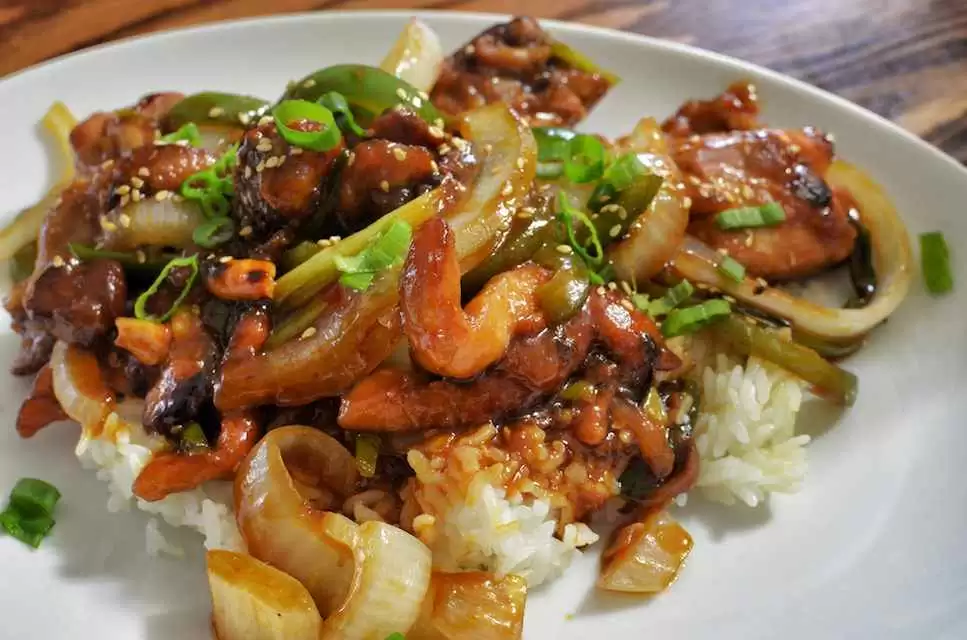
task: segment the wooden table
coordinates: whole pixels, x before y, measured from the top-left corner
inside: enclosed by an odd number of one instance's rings
[[[839,94],[901,124],[963,162],[967,162],[967,0],[382,0],[0,0],[0,76],[52,57],[122,37],[218,20],[283,12],[333,9],[422,8],[508,12],[526,11],[532,15],[600,25],[690,43],[765,65]]]

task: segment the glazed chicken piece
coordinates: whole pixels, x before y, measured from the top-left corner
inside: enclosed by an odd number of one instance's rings
[[[492,102],[505,101],[533,125],[572,125],[583,119],[587,113],[604,95],[611,85],[603,75],[573,68],[552,52],[552,39],[533,18],[522,17],[486,30],[446,60],[431,96],[433,103],[444,112],[454,115]]]
[[[724,251],[746,267],[750,275],[771,280],[783,280],[805,276],[841,262],[852,253],[857,233],[849,218],[849,205],[847,199],[833,192],[823,179],[833,157],[832,144],[826,136],[808,127],[803,130],[760,130],[709,134],[671,140],[673,157],[684,174],[692,204],[688,231],[713,248]],[[765,204],[771,201],[779,203],[785,211],[785,221],[773,227],[722,230],[716,222],[717,214],[728,209]]]
[[[846,259],[852,252],[857,233],[849,219],[850,201],[841,194],[833,193],[823,178],[833,159],[833,146],[830,138],[810,127],[799,130],[775,130],[762,128],[758,121],[758,104],[755,87],[745,80],[731,84],[721,95],[709,100],[690,100],[662,124],[674,160],[685,176],[688,195],[692,202],[688,231],[713,248],[724,251],[745,266],[750,275],[775,281],[802,277],[822,270]],[[773,227],[730,230],[720,229],[715,220],[718,213],[732,208],[761,205],[773,201],[779,203],[785,211],[785,221]]]

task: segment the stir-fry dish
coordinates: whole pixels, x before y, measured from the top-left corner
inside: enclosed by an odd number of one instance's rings
[[[71,419],[83,427],[76,455],[110,482],[112,511],[132,501],[172,525],[193,527],[206,535],[214,624],[220,639],[520,638],[527,590],[561,574],[585,547],[602,547],[598,589],[654,595],[672,584],[693,544],[674,512],[688,494],[749,509],[802,483],[809,437],[796,432],[796,415],[805,401],[853,404],[858,379],[836,362],[858,349],[905,298],[912,272],[908,234],[888,198],[864,172],[836,157],[832,136],[811,127],[776,130],[760,120],[756,88],[743,80],[687,102],[663,122],[646,116],[614,138],[575,129],[619,79],[545,32],[534,19],[518,18],[487,30],[446,58],[432,30],[413,21],[379,68],[342,61],[290,83],[276,100],[221,93],[157,93],[77,123],[60,103],[43,120],[69,160],[58,185],[0,234],[0,257],[11,259],[14,284],[5,304],[23,344],[11,371],[35,380],[15,425],[25,439],[57,420]],[[834,271],[848,277],[854,294],[839,306],[823,306],[807,297],[812,277]],[[153,519],[146,538],[152,551],[177,553]],[[25,518],[21,525],[33,545],[41,539]]]

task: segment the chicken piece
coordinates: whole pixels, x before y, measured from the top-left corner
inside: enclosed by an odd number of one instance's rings
[[[431,97],[434,104],[442,111],[454,115],[497,101],[505,101],[533,125],[572,125],[583,119],[587,113],[606,93],[611,83],[602,75],[571,68],[561,59],[553,55],[550,37],[533,18],[522,17],[486,30],[445,60]]]
[[[747,81],[740,81],[732,84],[720,95],[710,100],[691,100],[682,105],[677,112],[662,124],[662,130],[672,137],[685,137],[720,132],[756,129],[760,127],[757,118],[759,110],[755,86]]]
[[[280,135],[274,122],[269,122],[245,132],[238,154],[238,167],[235,174],[236,201],[234,207],[240,228],[251,227],[254,237],[265,239],[294,222],[305,220],[319,211],[324,202],[328,184],[327,177],[333,169],[336,160],[345,148],[341,142],[330,150],[321,152],[291,146]],[[303,120],[286,124],[292,129],[306,132],[319,130],[319,123]]]
[[[849,218],[850,207],[847,200],[832,191],[822,178],[833,158],[833,147],[828,137],[812,128],[800,130],[761,130],[699,135],[670,139],[673,158],[685,175],[688,194],[692,202],[688,231],[713,248],[723,251],[745,266],[750,275],[771,280],[786,280],[805,276],[841,262],[852,253],[857,233]],[[785,221],[772,227],[723,230],[716,223],[716,214],[731,208],[761,205],[772,201],[779,203],[785,211]]]

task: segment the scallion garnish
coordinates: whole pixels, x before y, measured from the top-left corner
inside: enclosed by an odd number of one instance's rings
[[[740,283],[742,282],[745,276],[745,267],[741,264],[729,256],[725,255],[717,266],[718,270],[724,275],[734,281]]]
[[[182,184],[180,188],[181,195],[187,199],[199,203],[206,218],[215,218],[227,216],[230,210],[229,197],[234,194],[234,182],[231,173],[233,168],[237,162],[237,145],[233,145],[210,167],[188,177]]]
[[[360,475],[366,478],[370,478],[375,475],[377,462],[381,443],[379,436],[371,434],[357,434],[355,438],[355,458],[357,467]]]
[[[548,180],[553,180],[561,176],[564,171],[563,163],[550,163],[538,162],[536,168],[536,175],[539,179]]]
[[[592,220],[582,211],[572,206],[566,194],[562,191],[558,193],[560,210],[558,216],[565,228],[569,245],[590,267],[598,267],[604,262],[604,250],[596,228]],[[583,235],[581,228],[587,231],[587,239],[583,241],[579,239],[578,235]],[[593,249],[593,254],[588,251],[589,247]]]
[[[200,424],[196,422],[191,422],[183,428],[180,434],[179,441],[180,448],[187,453],[195,453],[209,449],[209,442]]]
[[[175,312],[190,292],[199,271],[198,254],[191,256],[173,259],[163,268],[157,278],[148,289],[137,298],[134,307],[135,318],[157,322],[166,322]],[[170,308],[160,316],[151,315],[146,310],[146,305],[149,300],[159,289],[173,269],[188,267],[191,272],[179,294]]]
[[[164,142],[171,143],[182,141],[187,141],[190,146],[200,146],[201,142],[200,132],[197,126],[192,122],[188,122],[171,133],[161,136],[160,140]]]
[[[319,152],[327,151],[338,145],[341,139],[340,131],[335,122],[332,111],[319,104],[303,100],[284,100],[271,111],[277,128],[281,136],[290,144],[297,147]],[[317,131],[301,131],[290,128],[288,124],[300,120],[305,120],[317,123],[322,127]]]
[[[573,131],[568,129],[553,127],[534,127],[532,131],[538,146],[538,162],[544,163],[551,162],[562,162],[568,159],[570,155],[570,142],[578,135]]]
[[[406,640],[405,636],[402,633],[398,632],[394,632],[385,638],[385,640]]]
[[[192,238],[194,243],[205,248],[212,248],[230,240],[234,234],[235,230],[235,226],[233,220],[226,216],[220,216],[212,218],[201,224],[193,230]]]
[[[598,212],[603,206],[614,202],[620,192],[628,188],[649,172],[634,153],[628,153],[620,156],[606,168],[599,183],[597,184],[588,201],[588,210]]]
[[[50,484],[41,480],[25,478],[18,481],[11,494],[8,506],[0,515],[0,527],[13,537],[35,548],[40,544],[54,526],[53,511],[61,496],[60,492]]]
[[[759,206],[750,206],[728,209],[717,214],[716,223],[721,229],[726,230],[763,227],[776,225],[786,220],[785,211],[778,202],[770,202]]]
[[[100,249],[77,243],[69,243],[68,248],[76,258],[82,261],[88,261],[100,259],[114,260],[120,263],[125,267],[133,269],[154,270],[160,270],[174,256],[169,253],[155,254],[148,255],[142,251],[123,252]]]
[[[940,295],[950,292],[953,287],[953,278],[948,246],[942,232],[929,232],[920,234],[921,263],[923,276],[926,288],[931,294]]]
[[[55,507],[61,496],[58,489],[52,485],[42,480],[31,478],[23,478],[17,482],[10,495],[10,504],[19,511],[28,516],[52,516]]]
[[[318,101],[322,106],[331,111],[337,123],[341,129],[350,131],[360,137],[365,135],[365,130],[356,123],[355,118],[345,97],[341,94],[337,92],[332,91],[323,95]]]
[[[395,220],[386,230],[367,247],[354,256],[334,256],[334,264],[342,274],[339,281],[344,286],[358,290],[365,290],[370,286],[378,272],[402,262],[408,249],[412,233],[412,229],[409,224],[401,220]]]
[[[649,314],[653,317],[666,314],[688,299],[694,291],[694,287],[687,280],[683,280],[667,290],[663,297],[650,303],[647,308]]]
[[[727,316],[731,313],[731,305],[724,299],[712,299],[695,306],[670,310],[661,327],[664,337],[673,337],[692,333],[700,329],[716,319]]]
[[[601,178],[604,173],[607,155],[604,145],[597,137],[586,134],[578,134],[570,141],[568,149],[568,156],[564,164],[564,173],[569,181],[578,184],[592,182]]]

